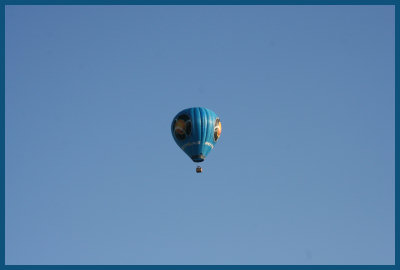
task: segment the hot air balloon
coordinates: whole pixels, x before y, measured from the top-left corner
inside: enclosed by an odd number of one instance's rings
[[[203,162],[208,154],[214,147],[220,136],[222,130],[220,118],[212,111],[206,108],[200,107],[195,107],[182,110],[175,116],[172,122],[171,127],[172,136],[179,147],[195,162]],[[202,173],[202,168],[198,165],[195,172]]]

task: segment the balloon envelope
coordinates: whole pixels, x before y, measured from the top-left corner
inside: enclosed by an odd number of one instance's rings
[[[218,140],[222,130],[220,119],[214,112],[206,108],[200,107],[191,108],[185,109],[178,113],[174,118],[171,125],[171,130],[173,138],[178,145],[194,162],[202,162],[213,148]]]

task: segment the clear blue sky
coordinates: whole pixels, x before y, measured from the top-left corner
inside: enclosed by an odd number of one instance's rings
[[[394,264],[394,6],[6,6],[6,264]],[[204,174],[195,174],[195,165],[176,145],[170,134],[170,124],[174,115],[182,109],[194,106],[204,106],[216,112],[222,120],[222,136],[203,164]]]

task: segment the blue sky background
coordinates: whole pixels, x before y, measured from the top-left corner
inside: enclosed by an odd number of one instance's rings
[[[394,6],[6,6],[6,264],[394,264]],[[222,134],[218,144],[203,163],[204,174],[195,174],[195,165],[175,144],[170,133],[170,124],[174,115],[182,109],[194,106],[209,107],[221,117]]]

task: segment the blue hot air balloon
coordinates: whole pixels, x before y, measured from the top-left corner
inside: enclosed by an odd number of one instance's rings
[[[211,110],[201,107],[195,107],[193,108],[184,109],[175,116],[172,122],[171,127],[172,136],[177,144],[194,162],[200,162],[204,161],[209,152],[213,149],[221,134],[222,128],[220,118]],[[202,169],[199,165],[195,170],[201,173]]]

